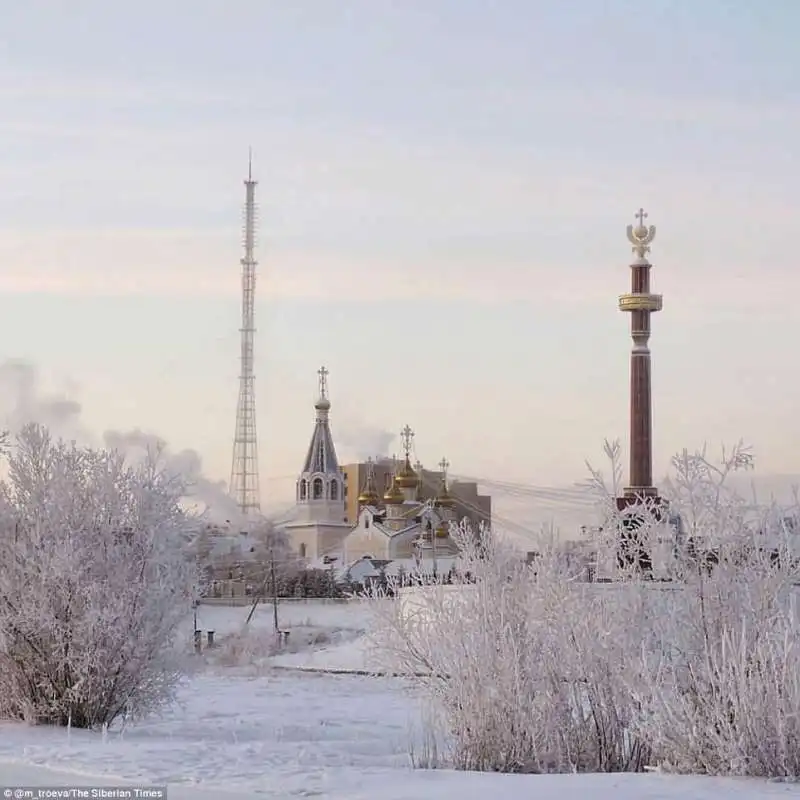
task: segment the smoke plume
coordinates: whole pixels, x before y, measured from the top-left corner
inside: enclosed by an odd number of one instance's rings
[[[186,498],[201,506],[201,510],[210,522],[221,524],[226,522],[235,523],[241,522],[241,514],[235,501],[228,495],[224,481],[212,481],[203,474],[201,457],[197,451],[188,448],[172,453],[165,441],[156,435],[137,429],[128,432],[114,431],[106,431],[103,436],[103,444],[106,449],[118,451],[131,461],[139,461],[151,455],[158,455],[160,462],[168,473],[180,479],[185,483],[187,491]]]
[[[39,373],[34,365],[24,360],[8,360],[0,364],[0,427],[13,435],[19,433],[26,424],[35,422],[47,427],[55,437],[87,445],[92,442],[91,432],[81,423],[82,405],[68,394],[67,389],[60,393],[46,393],[42,388]]]
[[[164,469],[182,480],[187,486],[187,500],[200,507],[209,521],[221,524],[226,522],[237,523],[242,520],[236,502],[226,494],[224,482],[211,481],[203,474],[201,457],[194,449],[186,449],[173,453],[164,440],[156,435],[136,429],[128,432],[108,431],[100,438],[82,421],[82,406],[71,394],[68,386],[58,393],[48,393],[43,388],[41,378],[36,366],[25,360],[8,360],[0,364],[0,429],[15,435],[28,423],[37,423],[46,427],[54,437],[86,446],[102,446],[119,452],[130,460],[141,459],[151,453],[159,453]]]
[[[337,422],[334,428],[334,433],[338,446],[359,461],[363,461],[368,458],[379,459],[388,457],[390,445],[397,438],[397,434],[378,428],[344,422]]]

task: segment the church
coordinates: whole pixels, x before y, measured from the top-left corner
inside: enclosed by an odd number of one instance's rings
[[[383,492],[378,489],[374,462],[368,460],[363,485],[354,487],[346,485],[353,470],[339,467],[329,419],[331,404],[328,394],[327,368],[319,369],[319,396],[315,404],[315,425],[302,469],[296,484],[295,510],[292,519],[284,527],[296,552],[310,562],[335,562],[342,567],[364,558],[385,561],[413,559],[418,562],[453,557],[459,550],[450,535],[450,522],[459,522],[459,506],[465,502],[453,496],[449,487],[446,459],[441,461],[438,484],[432,492],[423,492],[423,470],[414,468],[411,463],[414,433],[407,424],[402,432],[403,459],[394,461]],[[347,515],[348,493],[357,492],[357,516],[354,521]]]

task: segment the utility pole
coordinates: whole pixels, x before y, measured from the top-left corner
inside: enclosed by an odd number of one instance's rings
[[[436,530],[434,530],[431,542],[432,542],[432,554],[433,576],[435,582],[437,578],[437,565],[436,548],[436,544],[438,525]]]
[[[271,545],[269,550],[270,556],[270,569],[266,573],[257,593],[247,618],[245,622],[245,626],[249,624],[253,616],[260,601],[264,597],[268,582],[272,583],[273,606],[274,622],[275,630],[279,630],[278,618],[277,597],[274,556],[274,545]]]
[[[270,546],[270,570],[272,585],[272,593],[273,611],[274,625],[276,636],[280,636],[278,613],[278,599],[275,570],[274,546]]]

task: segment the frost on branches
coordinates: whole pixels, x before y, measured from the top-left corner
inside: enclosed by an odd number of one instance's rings
[[[461,547],[460,565],[450,585],[436,584],[397,589],[395,602],[383,597],[375,606],[378,621],[375,642],[388,667],[408,673],[430,675],[420,679],[436,710],[444,741],[436,741],[437,751],[449,751],[449,762],[460,769],[511,772],[607,771],[640,768],[647,754],[641,742],[627,735],[629,704],[621,676],[626,668],[624,642],[626,620],[588,590],[589,584],[578,584],[569,562],[561,557],[555,541],[543,536],[535,564],[527,564],[522,554],[494,536],[473,536],[466,523],[450,533]]]
[[[122,455],[53,442],[45,429],[35,425],[25,428],[11,450],[8,480],[0,484],[0,715],[34,722],[87,727],[107,725],[119,717],[130,718],[150,713],[170,698],[182,674],[182,657],[175,643],[179,626],[187,617],[196,591],[196,568],[185,547],[193,525],[178,505],[182,487],[160,470],[154,457],[134,466],[126,466]]]
[[[800,776],[800,634],[797,615],[800,511],[796,502],[787,507],[745,499],[731,487],[730,475],[753,467],[751,451],[740,443],[714,464],[705,453],[681,453],[672,460],[672,476],[664,489],[672,511],[679,513],[680,523],[671,561],[674,579],[658,589],[640,580],[639,587],[648,607],[650,645],[643,649],[629,685],[644,710],[636,717],[635,731],[650,742],[662,765],[679,771],[758,776]],[[650,518],[645,526],[645,545],[654,550],[664,533],[663,522]]]
[[[676,455],[664,494],[667,505],[644,501],[619,512],[614,499],[620,494],[618,448],[610,445],[611,486],[594,470],[587,491],[594,493],[603,523],[590,543],[595,565],[589,572],[565,556],[557,537],[543,533],[537,545],[538,557],[530,564],[510,546],[484,534],[478,543],[467,527],[452,531],[463,550],[452,585],[423,583],[410,588],[396,587],[374,604],[377,621],[374,637],[387,668],[415,675],[435,712],[436,728],[428,737],[428,749],[446,753],[446,763],[464,769],[535,772],[640,770],[650,765],[678,771],[759,776],[800,776],[800,638],[796,614],[800,509],[744,500],[730,485],[730,475],[753,465],[749,450],[739,445],[715,464],[704,453]],[[605,574],[605,582],[587,582],[587,574]]]

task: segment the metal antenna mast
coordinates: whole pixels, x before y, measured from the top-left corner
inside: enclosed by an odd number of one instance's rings
[[[246,190],[246,200],[244,209],[243,236],[244,255],[241,260],[242,270],[242,308],[239,392],[234,440],[230,487],[230,491],[244,517],[260,514],[260,499],[254,380],[254,305],[256,270],[257,262],[254,257],[254,246],[257,222],[257,210],[255,200],[255,189],[257,182],[252,177],[252,149],[249,156],[248,177],[244,182]]]

